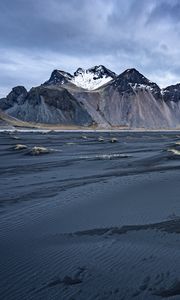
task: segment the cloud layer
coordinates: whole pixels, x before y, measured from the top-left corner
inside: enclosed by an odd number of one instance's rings
[[[103,64],[119,74],[126,68],[134,67],[161,86],[165,86],[173,83],[180,82],[180,0],[82,0],[32,0],[28,1],[22,0],[0,0],[0,96],[5,96],[14,85],[24,85],[28,88],[38,85],[48,79],[52,70],[56,68],[72,72],[79,66],[86,68],[98,64]]]

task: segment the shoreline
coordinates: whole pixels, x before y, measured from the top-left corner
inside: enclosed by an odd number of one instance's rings
[[[35,128],[18,128],[14,127],[16,128],[0,128],[0,132],[43,132],[47,133],[54,132],[72,132],[70,133],[80,132],[85,133],[83,132],[92,133],[97,133],[95,132],[102,133],[112,133],[131,132],[136,132],[134,133],[142,132],[140,133],[149,132],[180,132],[180,129],[136,129],[138,128],[134,129],[63,129],[65,128],[59,129]]]

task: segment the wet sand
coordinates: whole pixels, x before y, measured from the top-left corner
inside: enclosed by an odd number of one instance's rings
[[[180,299],[180,205],[179,201],[180,191],[179,177],[180,165],[180,135],[176,132],[156,132],[80,133],[56,133],[0,132],[0,244],[0,293],[2,299],[74,299],[78,300],[95,299],[118,299]],[[47,153],[33,156],[31,151],[34,146],[40,146],[48,149]],[[15,150],[17,144],[26,145],[23,149]],[[112,143],[112,138],[116,138],[117,142]]]

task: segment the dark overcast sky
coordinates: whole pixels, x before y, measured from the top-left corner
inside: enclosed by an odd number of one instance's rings
[[[27,88],[38,85],[48,79],[52,70],[56,68],[72,72],[79,67],[87,68],[99,64],[103,64],[119,74],[126,68],[135,67],[146,76],[155,81],[162,87],[173,83],[180,82],[180,0],[0,0],[0,96],[4,96],[14,86],[23,84]]]

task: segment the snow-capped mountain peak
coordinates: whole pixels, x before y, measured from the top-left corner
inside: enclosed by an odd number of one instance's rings
[[[77,86],[84,88],[84,89],[93,90],[103,85],[111,80],[117,76],[115,73],[109,70],[103,66],[101,65],[90,68],[86,70],[81,68],[78,68],[76,72],[75,71],[74,76],[71,81],[73,83]]]

